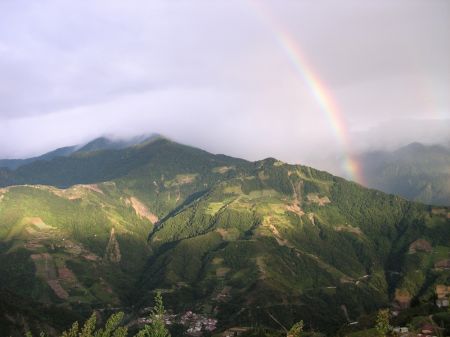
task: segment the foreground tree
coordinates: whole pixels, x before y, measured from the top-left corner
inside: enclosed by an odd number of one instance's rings
[[[301,337],[303,332],[304,324],[303,320],[301,320],[293,325],[289,331],[287,335],[289,336],[287,337]]]
[[[127,328],[119,326],[124,316],[124,312],[120,312],[110,316],[106,323],[104,328],[100,328],[99,330],[96,330],[96,323],[97,321],[95,313],[93,313],[80,330],[78,322],[75,322],[70,329],[64,332],[60,337],[127,337]]]
[[[386,337],[388,332],[392,329],[391,328],[389,320],[389,309],[383,309],[378,312],[376,320],[376,325],[375,327],[379,337]]]
[[[118,312],[118,313],[111,315],[103,328],[96,330],[97,319],[94,312],[81,328],[78,322],[74,322],[70,328],[62,333],[61,337],[128,337],[128,328],[119,325],[123,322],[124,312]],[[170,337],[170,333],[165,326],[164,316],[165,312],[162,296],[160,292],[157,292],[154,300],[155,304],[150,316],[151,323],[147,325],[134,336],[136,337]],[[28,331],[24,337],[33,337],[32,333]],[[46,337],[45,333],[41,333],[39,337]]]
[[[61,337],[127,337],[127,328],[120,325],[122,321],[124,316],[124,312],[118,312],[118,313],[111,315],[107,321],[104,327],[97,330],[96,329],[97,318],[94,312],[91,316],[84,324],[81,328],[78,322],[74,322],[70,328],[62,333]],[[25,337],[33,337],[32,333],[29,330],[25,335]],[[46,337],[45,333],[41,332],[39,336],[42,337]]]
[[[143,329],[139,331],[136,337],[170,337],[170,334],[168,330],[165,326],[164,316],[165,314],[165,310],[162,297],[161,292],[157,292],[154,299],[154,307],[151,312],[150,316],[151,324],[145,325]]]

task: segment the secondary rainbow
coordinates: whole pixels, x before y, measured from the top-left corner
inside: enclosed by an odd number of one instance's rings
[[[344,168],[349,178],[359,183],[364,182],[359,163],[354,156],[351,147],[351,142],[345,120],[336,103],[333,97],[322,82],[317,74],[302,52],[299,44],[291,35],[273,16],[266,8],[262,1],[254,0],[249,0],[249,2],[259,15],[264,22],[267,23],[274,35],[276,42],[287,56],[297,74],[307,85],[316,101],[328,119],[345,158],[344,159]]]

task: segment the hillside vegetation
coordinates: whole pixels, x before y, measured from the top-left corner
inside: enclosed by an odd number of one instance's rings
[[[146,306],[156,290],[162,290],[168,308],[175,312],[194,310],[218,318],[221,327],[262,325],[275,327],[274,316],[286,327],[302,319],[311,327],[330,334],[347,322],[386,306],[395,301],[408,305],[433,299],[435,285],[450,283],[450,229],[448,208],[427,206],[382,193],[305,166],[287,164],[271,158],[253,163],[185,146],[160,138],[122,148],[93,150],[23,165],[15,170],[5,169],[0,173],[0,281],[4,290],[31,301],[44,318],[46,312],[36,304],[63,309],[86,318],[94,308],[138,308]],[[26,314],[5,315],[0,317],[1,331],[18,332]]]

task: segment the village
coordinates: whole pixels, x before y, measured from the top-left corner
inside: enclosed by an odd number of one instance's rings
[[[185,329],[185,333],[190,336],[199,337],[206,333],[211,333],[217,329],[217,324],[218,320],[214,318],[210,318],[204,315],[200,314],[190,311],[186,311],[185,313],[179,314],[166,313],[164,316],[164,321],[167,326],[178,324],[182,325]],[[134,323],[138,325],[150,324],[151,320],[147,314],[146,317],[142,317],[137,319]],[[152,308],[143,308],[142,313],[149,313]]]
[[[442,336],[441,331],[443,328],[433,321],[432,315],[429,315],[427,322],[423,322],[418,330],[414,331],[411,331],[410,327],[402,326],[397,326],[393,327],[392,331],[394,334],[394,336],[403,337],[433,337]],[[436,299],[434,304],[439,308],[449,308],[450,286],[439,284],[435,288],[435,293]],[[394,303],[391,312],[391,316],[395,317],[399,315],[401,310],[408,308],[410,304],[409,301],[406,301],[406,296],[398,296],[399,300]]]
[[[169,311],[164,316],[164,322],[169,327],[177,324],[183,326],[184,334],[189,336],[196,337],[217,333],[217,329],[218,320],[189,310],[185,312],[176,314]],[[436,337],[441,336],[442,327],[432,320],[432,315],[429,315],[427,320],[422,322],[422,324],[413,328],[410,325],[406,326],[391,326],[391,336],[400,337]],[[432,304],[441,309],[448,309],[450,297],[450,286],[439,284],[435,288],[435,302]],[[398,293],[394,301],[390,310],[390,314],[392,318],[398,317],[402,311],[410,308],[410,300],[403,293]],[[149,317],[152,307],[146,307],[140,313],[140,317],[129,325],[136,325],[140,326],[152,323]],[[245,327],[235,327],[227,329],[220,335],[224,337],[233,337],[241,335],[251,328]],[[349,325],[357,326],[359,322],[349,322]]]

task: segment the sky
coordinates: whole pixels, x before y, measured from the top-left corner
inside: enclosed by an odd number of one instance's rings
[[[339,158],[370,149],[390,149],[416,141],[427,143],[450,143],[450,0],[350,0],[344,1],[260,0],[150,0],[81,0],[53,1],[0,0],[0,158],[17,158],[35,155],[58,147],[82,143],[101,135],[125,137],[146,133],[159,133],[178,141],[212,151],[254,160],[272,156],[286,161],[320,166],[331,157]]]

